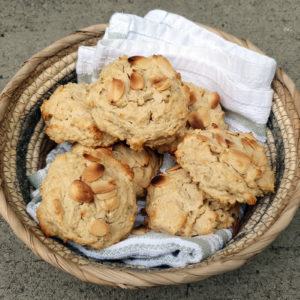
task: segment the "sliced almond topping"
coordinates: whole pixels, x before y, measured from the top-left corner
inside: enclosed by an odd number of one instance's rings
[[[176,78],[180,80],[181,80],[181,74],[180,73],[176,73]]]
[[[98,182],[94,182],[91,184],[91,188],[94,193],[97,194],[103,194],[111,192],[115,190],[116,189],[116,185],[112,182],[106,181],[107,182],[100,181]]]
[[[234,142],[231,141],[227,139],[225,139],[225,141],[227,145],[228,148],[230,148],[234,146],[235,145]]]
[[[132,181],[134,177],[134,173],[133,171],[128,164],[122,164],[121,162],[121,167],[122,165],[123,169],[128,176],[129,176]]]
[[[100,220],[96,220],[89,224],[88,229],[89,233],[93,235],[98,237],[102,237],[108,234],[109,232],[109,225],[104,221]]]
[[[99,128],[93,125],[91,125],[87,128],[88,130],[93,136],[94,140],[101,140],[102,138],[102,134],[100,130],[98,129]]]
[[[100,159],[93,156],[87,153],[83,153],[83,157],[88,160],[92,162],[99,162],[100,160]]]
[[[102,206],[103,204],[104,209],[107,211],[112,211],[118,208],[120,204],[119,198],[118,197],[114,197],[103,201]]]
[[[201,130],[205,129],[205,128],[204,124],[202,120],[198,114],[197,112],[193,112],[189,114],[188,121],[189,125],[194,129],[203,129]]]
[[[134,90],[140,90],[144,88],[144,81],[143,77],[140,73],[135,70],[133,70],[133,72],[130,77],[130,87]]]
[[[151,181],[151,185],[155,186],[159,186],[165,183],[167,180],[166,176],[162,175],[158,175],[154,177]]]
[[[55,214],[59,215],[63,215],[64,211],[63,212],[63,208],[59,200],[60,199],[55,198],[53,201],[54,206],[55,210]]]
[[[145,167],[148,166],[149,162],[149,158],[150,159],[148,154],[145,150],[141,152],[134,152],[134,156],[135,160],[139,163],[138,164]]]
[[[219,135],[220,134],[215,134],[215,137],[218,144],[226,148],[227,148],[227,144],[223,136]]]
[[[131,234],[136,235],[142,235],[148,232],[149,230],[149,228],[145,226],[140,226],[136,228],[134,228],[131,232]]]
[[[96,148],[96,151],[100,153],[102,153],[109,156],[113,156],[113,153],[111,149],[105,148]]]
[[[189,105],[193,105],[197,100],[197,98],[193,90],[191,93],[190,91],[190,98]]]
[[[92,163],[83,171],[82,175],[82,179],[87,182],[93,182],[97,180],[103,176],[105,168],[104,165],[97,163]]]
[[[168,78],[164,77],[151,77],[149,79],[154,88],[158,90],[158,91],[162,91],[166,90],[171,86],[171,82]]]
[[[94,201],[94,194],[91,188],[85,182],[78,180],[74,180],[71,184],[69,188],[69,193],[71,198],[76,201],[82,203],[89,203]]]
[[[133,56],[128,58],[128,62],[133,66],[139,67],[140,68],[145,69],[149,67],[151,62],[150,59],[147,58],[143,56]]]
[[[218,106],[220,102],[220,98],[218,94],[215,92],[211,92],[213,93],[209,93],[208,98],[209,107],[212,109],[214,109]]]
[[[125,85],[124,84],[121,80],[113,78],[111,82],[108,87],[108,100],[111,102],[117,102],[123,95],[125,89]]]
[[[171,173],[171,172],[182,168],[181,167],[178,163],[177,165],[173,166],[173,167],[166,170],[167,173]]]
[[[199,139],[201,142],[205,143],[203,142],[207,142],[210,140],[208,138],[202,135],[199,134],[196,136],[198,140]]]
[[[104,201],[111,199],[114,199],[112,198],[117,197],[117,193],[115,188],[114,190],[106,193],[100,194],[97,195],[97,199]]]
[[[154,55],[152,56],[154,60],[159,66],[161,70],[167,77],[172,78],[176,73],[173,68],[169,61],[164,56],[160,55]]]

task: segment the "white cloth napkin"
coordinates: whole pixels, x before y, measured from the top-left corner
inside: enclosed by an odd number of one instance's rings
[[[221,98],[221,103],[226,111],[226,121],[232,131],[252,131],[257,139],[263,143],[266,139],[266,124],[270,113],[273,91],[270,86],[275,73],[276,63],[273,59],[232,43],[180,16],[159,10],[150,11],[144,18],[133,15],[116,13],[111,17],[110,22],[103,39],[99,41],[92,55],[83,49],[79,49],[80,56],[78,60],[79,67],[84,59],[95,67],[89,75],[92,81],[97,80],[100,71],[108,63],[123,55],[144,55],[161,54],[167,57],[175,69],[180,72],[184,81],[190,81],[211,91],[217,91]],[[77,67],[78,79],[82,81],[82,68]]]
[[[67,244],[85,256],[100,260],[121,260],[128,264],[152,267],[160,266],[183,267],[191,263],[196,263],[210,256],[225,245],[232,237],[232,229],[223,229],[217,231],[213,234],[188,238],[177,237],[159,233],[149,232],[144,235],[131,235],[126,239],[116,244],[102,250],[94,250],[77,244],[71,241]],[[36,189],[31,195],[32,201],[27,204],[26,211],[38,224],[36,213],[39,205],[42,199],[40,193],[41,182],[45,179],[50,165],[58,154],[67,152],[71,150],[71,146],[68,142],[59,145],[48,154],[46,160],[46,167],[29,176],[29,180]],[[141,209],[145,206],[145,201],[136,201],[139,207],[137,216],[135,226],[140,225],[143,221],[144,217],[141,213]],[[170,156],[166,154],[160,171],[163,171],[174,164]]]

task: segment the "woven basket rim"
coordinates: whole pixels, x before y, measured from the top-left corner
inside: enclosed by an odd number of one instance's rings
[[[0,212],[3,217],[11,227],[16,235],[38,256],[53,265],[75,276],[81,280],[105,285],[118,286],[122,288],[151,287],[149,286],[176,284],[202,280],[210,276],[232,270],[238,268],[243,264],[252,256],[261,251],[277,237],[277,235],[287,227],[300,204],[300,184],[297,177],[294,187],[293,195],[277,220],[271,225],[267,231],[248,247],[234,255],[220,258],[200,267],[191,265],[184,268],[176,268],[165,270],[138,270],[118,269],[108,266],[90,266],[78,265],[73,262],[69,261],[50,249],[44,244],[19,220],[17,215],[6,200],[2,186],[0,189]],[[5,114],[9,101],[10,96],[26,78],[26,74],[30,73],[40,64],[46,61],[53,55],[89,37],[93,37],[106,29],[107,24],[98,24],[74,32],[68,36],[55,42],[43,50],[31,57],[15,75],[0,94],[0,123]],[[278,67],[276,71],[276,77],[283,83],[294,102],[298,118],[299,120],[300,112],[300,94],[293,81],[289,78],[287,74]],[[214,32],[224,38],[245,47],[260,53],[265,54],[247,40],[241,39],[214,28],[201,24],[205,28]],[[298,166],[299,164],[299,141],[297,140]],[[297,133],[298,138],[300,134],[300,126],[294,129]]]

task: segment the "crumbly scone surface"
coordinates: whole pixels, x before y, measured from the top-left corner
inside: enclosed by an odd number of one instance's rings
[[[132,180],[125,167],[116,160],[109,156],[104,154],[97,155],[97,158],[87,155],[83,156],[71,152],[58,155],[50,167],[47,176],[42,185],[42,189],[41,194],[43,199],[38,209],[37,215],[40,226],[44,233],[49,236],[59,236],[63,241],[72,240],[80,244],[89,246],[93,248],[100,249],[113,244],[128,236],[133,226],[137,210],[136,201]]]
[[[136,150],[142,150],[143,145],[152,148],[167,143],[173,142],[178,135],[183,135],[188,115],[189,90],[182,82],[180,78],[170,64],[167,59],[159,55],[155,55],[148,58],[139,56],[131,57],[124,56],[106,66],[100,74],[99,80],[90,86],[88,103],[92,108],[92,115],[100,130],[107,132],[121,140],[125,140],[130,147]]]
[[[106,133],[100,131],[92,117],[90,108],[87,104],[87,95],[88,85],[84,83],[77,84],[73,83],[69,83],[64,86],[59,86],[51,96],[49,100],[44,101],[41,107],[41,112],[47,127],[45,133],[53,140],[57,143],[61,143],[66,141],[73,142],[77,142],[87,146],[108,146],[113,144],[118,139]]]
[[[228,125],[224,121],[225,112],[221,108],[219,95],[215,92],[209,92],[204,89],[199,87],[192,83],[185,83],[185,85],[189,87],[190,91],[190,100],[188,122],[189,126],[193,129],[209,129],[214,128],[227,129]]]
[[[150,183],[151,180],[157,173],[161,164],[161,156],[156,155],[151,149],[145,148],[144,147],[143,151],[137,152],[134,151],[128,147],[121,143],[118,143],[109,148],[103,148],[99,147],[94,149],[77,144],[72,147],[72,152],[79,154],[87,153],[93,156],[97,157],[98,153],[105,153],[111,156],[119,161],[124,165],[132,172],[134,189],[137,197],[145,197],[145,190]]]
[[[196,130],[190,131],[179,145],[175,153],[178,163],[186,170],[187,170],[195,182],[199,183],[200,187],[211,198],[216,199],[223,203],[229,203],[234,204],[235,202],[246,203],[252,205],[256,203],[257,197],[262,196],[267,193],[274,192],[274,174],[270,166],[263,147],[257,142],[251,133],[236,133],[219,129],[211,129],[209,130]]]
[[[188,173],[183,169],[175,169],[165,174],[161,174],[153,178],[151,184],[148,188],[148,192],[146,200],[147,205],[146,209],[149,216],[149,227],[155,231],[182,236],[192,236],[212,233],[217,229],[230,227],[234,221],[232,214],[232,205],[223,205],[217,201],[209,200],[205,199],[205,195],[198,184],[194,183]]]

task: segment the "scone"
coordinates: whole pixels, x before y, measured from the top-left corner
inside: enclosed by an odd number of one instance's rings
[[[199,87],[192,83],[185,83],[185,85],[189,87],[190,91],[190,100],[188,122],[189,126],[193,129],[209,129],[214,128],[227,129],[228,125],[224,121],[225,112],[222,109],[220,105],[220,99],[219,95],[215,92],[209,92],[204,89]]]
[[[161,164],[161,157],[156,155],[152,150],[146,148],[140,152],[136,152],[132,150],[128,147],[121,143],[118,143],[113,146],[109,148],[95,148],[95,149],[87,147],[77,144],[72,147],[72,152],[81,155],[85,154],[91,155],[98,158],[98,153],[103,153],[113,157],[119,161],[125,166],[132,172],[134,189],[137,196],[141,197],[145,196],[145,188],[149,185],[151,180],[157,173]]]
[[[189,88],[190,94],[189,110],[188,115],[188,119],[186,127],[185,134],[192,130],[197,129],[209,129],[214,128],[227,129],[228,125],[224,121],[225,112],[221,108],[219,95],[215,92],[209,92],[204,89],[199,87],[194,84],[189,82],[183,83]],[[165,144],[155,148],[160,153],[168,152],[173,153],[176,151],[178,144],[184,139],[180,135],[174,142]]]
[[[262,196],[267,193],[274,193],[274,174],[268,162],[268,159],[265,154],[264,147],[257,142],[251,133],[236,133],[224,130],[218,129],[201,130],[197,129],[189,132],[178,146],[175,155],[179,164],[190,174],[194,182],[199,183],[200,188],[211,198],[219,201],[225,204],[229,203],[233,204],[237,202],[242,203],[246,203],[252,205],[256,203],[258,196]]]
[[[87,104],[87,95],[88,85],[84,83],[79,84],[69,83],[64,86],[59,86],[51,96],[49,100],[44,100],[44,101],[41,107],[41,112],[47,126],[45,133],[53,140],[57,143],[61,143],[67,141],[72,143],[77,142],[87,146],[108,146],[113,144],[118,139],[106,133],[100,131],[97,126],[91,115],[90,108]]]
[[[169,234],[183,236],[192,236],[204,234],[209,234],[214,232],[218,229],[230,227],[234,221],[232,214],[236,214],[236,207],[222,204],[217,201],[210,201],[205,199],[205,195],[198,184],[194,183],[188,173],[183,169],[177,167],[167,170],[168,174],[161,174],[153,178],[151,184],[148,188],[148,192],[146,200],[146,210],[149,216],[149,226],[152,230]]]
[[[89,246],[96,249],[101,249],[109,246],[127,237],[132,229],[135,219],[135,215],[137,211],[136,200],[131,175],[127,168],[123,166],[120,162],[105,154],[99,154],[97,158],[89,155],[79,155],[69,152],[57,156],[49,169],[46,179],[43,181],[41,190],[42,200],[37,212],[37,217],[42,231],[48,236],[59,236],[64,242],[71,240],[79,244]]]
[[[159,55],[155,55],[148,58],[140,56],[130,57],[124,56],[109,64],[101,71],[99,80],[90,86],[88,102],[92,109],[92,115],[96,123],[100,130],[106,132],[119,139],[126,142],[134,150],[140,151],[146,146],[153,148],[166,143],[171,143],[184,132],[188,114],[189,90],[182,82],[179,76],[172,67],[167,59]]]

